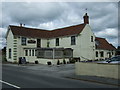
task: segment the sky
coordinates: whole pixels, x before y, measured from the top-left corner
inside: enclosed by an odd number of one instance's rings
[[[26,1],[24,2],[4,2],[0,3],[0,13],[1,11],[0,18],[1,16],[0,21],[3,21],[1,22],[0,23],[0,49],[4,47],[6,44],[5,36],[9,25],[15,25],[19,26],[20,22],[21,23],[25,24],[25,27],[35,28],[51,30],[58,28],[60,28],[75,25],[83,23],[83,17],[86,12],[87,12],[89,16],[89,20],[90,24],[92,30],[96,36],[96,37],[100,37],[104,38],[111,43],[116,47],[118,46],[118,2],[32,2]],[[85,10],[87,7],[87,11]]]

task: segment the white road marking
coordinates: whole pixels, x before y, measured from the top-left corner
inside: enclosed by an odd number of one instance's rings
[[[0,82],[1,82],[10,86],[20,89],[21,88],[17,86],[4,81],[0,80]]]

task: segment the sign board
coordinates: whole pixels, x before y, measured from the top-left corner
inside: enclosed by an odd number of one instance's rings
[[[36,41],[34,40],[28,40],[28,43],[36,43]]]

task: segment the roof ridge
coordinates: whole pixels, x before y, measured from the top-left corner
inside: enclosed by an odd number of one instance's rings
[[[67,28],[73,27],[81,25],[87,25],[83,23],[81,24],[80,24],[69,26],[58,28],[51,30],[52,31],[59,30]]]
[[[97,38],[105,39],[107,38],[98,37],[94,37]]]
[[[38,30],[49,31],[49,30],[36,28],[24,27],[23,25],[22,27],[13,25],[9,25],[10,27],[13,26],[11,27],[23,28],[27,29]]]
[[[38,30],[51,31],[55,31],[56,30],[68,28],[77,26],[82,25],[87,25],[83,23],[81,24],[79,24],[71,26],[64,27],[58,28],[51,30],[44,29],[34,28],[26,27],[22,26],[22,27],[21,26],[9,25],[10,26],[22,28],[31,29]]]
[[[9,25],[14,35],[24,35],[29,36],[30,34],[31,37],[35,37],[35,36],[39,37],[43,38],[41,37],[48,38],[59,37],[64,36],[73,35],[81,33],[84,28],[86,24],[82,23],[84,24],[80,24],[72,26],[61,28],[56,29],[52,30],[47,30],[35,28],[24,27],[23,25],[23,27],[19,26]],[[36,35],[33,35],[34,34]]]

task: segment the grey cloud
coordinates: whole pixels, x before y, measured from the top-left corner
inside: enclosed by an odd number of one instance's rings
[[[15,22],[19,23],[22,22],[29,25],[36,25],[36,26],[40,23],[44,23],[50,21],[51,21],[57,18],[61,15],[64,10],[60,6],[58,3],[18,3],[20,4],[16,3],[4,3],[3,6],[3,12],[11,17],[12,21]]]
[[[83,23],[83,15],[86,13],[85,8],[88,8],[87,12],[90,17],[90,24],[92,29],[96,35],[98,34],[97,33],[101,32],[101,31],[105,33],[103,36],[106,38],[112,39],[117,39],[117,36],[105,34],[107,33],[103,31],[110,28],[114,28],[116,31],[117,29],[118,22],[117,24],[118,7],[117,3],[113,2],[105,2],[107,3],[101,2],[72,2],[66,3],[68,2],[50,3],[43,3],[45,2],[39,3],[27,3],[23,2],[19,3],[11,2],[8,3],[3,3],[3,20],[4,18],[2,25],[3,23],[3,27],[5,27],[9,25],[9,24],[13,24],[15,25],[21,23],[23,23],[31,27],[34,27],[46,29],[50,29],[59,28],[72,25],[79,24]],[[97,37],[101,37],[101,35],[100,35]],[[114,45],[116,45],[115,42]]]

